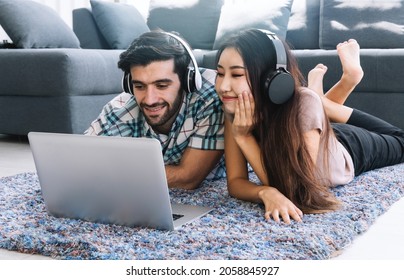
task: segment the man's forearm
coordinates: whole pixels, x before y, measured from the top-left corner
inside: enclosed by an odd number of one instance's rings
[[[165,165],[167,180],[169,188],[177,188],[186,189],[190,190],[198,188],[201,183],[204,180],[194,177],[191,178],[190,174],[185,171],[184,169],[179,166],[171,165]]]

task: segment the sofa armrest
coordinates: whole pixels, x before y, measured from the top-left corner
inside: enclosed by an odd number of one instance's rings
[[[117,66],[120,54],[123,50],[98,50],[76,49],[8,49],[0,51],[0,76],[2,81],[0,84],[0,95],[7,96],[19,95],[28,96],[38,96],[99,95],[122,92],[121,82],[122,72]]]

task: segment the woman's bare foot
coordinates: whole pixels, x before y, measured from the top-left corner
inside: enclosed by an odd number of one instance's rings
[[[363,72],[362,68],[360,64],[360,49],[359,45],[356,40],[352,39],[348,40],[337,45],[337,51],[340,61],[342,65],[343,73],[341,78],[330,90],[326,92],[325,96],[330,100],[342,105],[346,100],[350,94],[360,82],[363,76]]]
[[[324,93],[323,88],[323,80],[324,76],[328,69],[325,65],[321,64],[317,64],[308,74],[308,88],[309,88],[316,92],[321,97],[323,97]]]
[[[342,65],[343,70],[343,74],[342,79],[345,79],[349,86],[354,87],[359,84],[359,83],[363,77],[363,71],[360,62],[360,47],[355,39],[349,39],[349,40],[338,44],[336,48]]]

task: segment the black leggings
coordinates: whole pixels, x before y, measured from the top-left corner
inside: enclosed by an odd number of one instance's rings
[[[404,162],[404,131],[376,117],[355,109],[346,124],[336,123],[331,123],[337,138],[347,150],[351,156],[354,164],[355,172],[356,176],[364,172],[375,169]]]

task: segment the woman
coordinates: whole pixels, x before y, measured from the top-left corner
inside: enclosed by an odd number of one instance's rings
[[[359,46],[355,40],[342,43],[337,48],[344,72],[340,81],[326,94],[322,94],[322,78],[327,69],[324,65],[319,65],[311,71],[308,78],[309,86],[303,88],[303,80],[294,58],[287,48],[287,67],[294,81],[295,89],[292,97],[283,104],[276,104],[268,97],[266,81],[268,72],[276,71],[276,48],[268,35],[261,30],[246,30],[232,37],[218,50],[216,90],[222,100],[225,113],[225,154],[229,194],[239,199],[265,204],[265,219],[273,219],[278,222],[282,218],[285,223],[290,224],[290,218],[300,222],[304,213],[321,213],[338,209],[339,203],[329,190],[330,187],[348,183],[356,176],[368,170],[404,162],[404,132],[386,122],[342,104],[361,79],[363,75],[359,59]],[[257,185],[248,179],[248,163],[263,184]],[[337,122],[331,126],[330,121]]]

